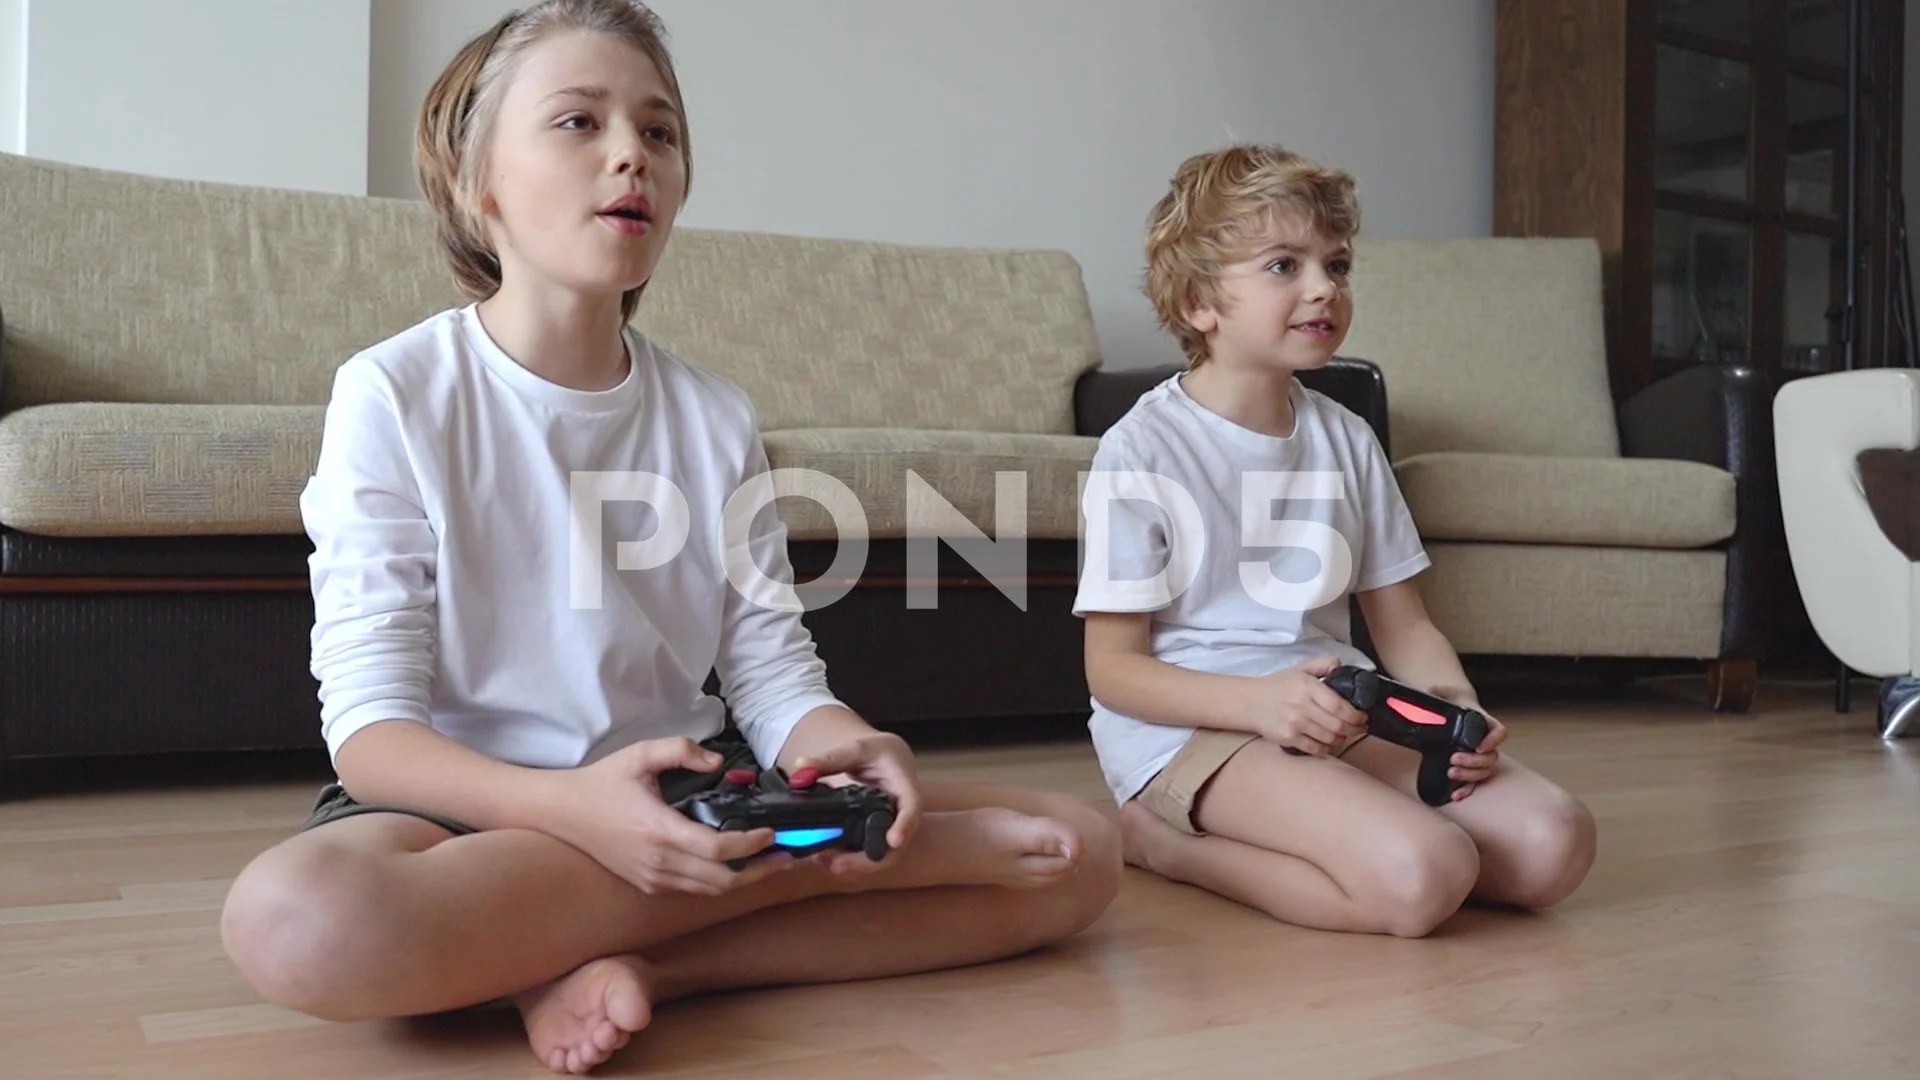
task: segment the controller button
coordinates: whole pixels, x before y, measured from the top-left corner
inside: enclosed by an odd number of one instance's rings
[[[749,769],[740,768],[727,771],[724,775],[724,780],[726,784],[744,786],[752,784],[756,778],[755,773]]]
[[[789,779],[789,786],[796,789],[810,787],[818,780],[819,776],[818,770],[810,767],[800,769],[793,773]]]

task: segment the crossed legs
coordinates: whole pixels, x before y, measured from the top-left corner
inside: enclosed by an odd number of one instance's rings
[[[223,939],[234,964],[268,1000],[324,1019],[350,1020],[428,1014],[514,996],[537,1056],[556,1071],[582,1072],[603,1060],[648,1022],[653,1006],[669,998],[724,988],[849,980],[947,968],[1015,955],[1078,933],[1103,913],[1119,887],[1118,836],[1100,813],[1071,799],[1037,792],[928,783],[923,788],[928,811],[914,842],[874,873],[837,876],[806,862],[719,897],[643,894],[578,850],[539,832],[504,830],[459,836],[410,815],[374,814],[342,819],[290,838],[256,858],[235,881],[222,916]]]

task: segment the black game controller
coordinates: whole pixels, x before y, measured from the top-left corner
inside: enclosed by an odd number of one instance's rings
[[[686,797],[675,804],[675,808],[695,821],[723,831],[774,830],[773,849],[802,857],[830,849],[863,851],[871,861],[883,861],[890,849],[886,837],[895,820],[896,806],[891,796],[878,788],[855,784],[844,786],[820,785],[814,769],[800,769],[790,778],[778,768],[757,773],[745,768],[727,771],[718,787]],[[745,866],[744,860],[729,860],[727,866],[737,871]]]
[[[1324,678],[1324,683],[1368,717],[1368,733],[1422,753],[1417,788],[1421,800],[1432,807],[1451,803],[1453,792],[1464,783],[1449,778],[1450,759],[1455,753],[1476,751],[1489,733],[1485,715],[1405,685],[1369,669],[1344,664]]]

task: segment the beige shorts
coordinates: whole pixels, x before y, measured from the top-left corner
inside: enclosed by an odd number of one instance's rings
[[[1239,732],[1202,728],[1197,730],[1168,763],[1135,797],[1136,801],[1172,826],[1190,835],[1205,835],[1193,816],[1204,788],[1227,762],[1244,747],[1258,740],[1260,736]],[[1368,736],[1361,734],[1334,752],[1335,758],[1342,755]]]

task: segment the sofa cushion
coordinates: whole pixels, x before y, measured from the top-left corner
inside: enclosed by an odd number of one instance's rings
[[[1725,604],[1727,552],[1710,549],[1681,550],[1439,541],[1428,546],[1433,567],[1417,579],[1421,596],[1436,625],[1461,654],[1710,658],[1720,654]]]
[[[58,536],[240,535],[303,532],[297,501],[317,458],[324,413],[323,406],[191,405],[79,403],[36,406],[19,410],[0,419],[0,523],[22,531]]]
[[[1620,451],[1606,356],[1601,254],[1592,239],[1483,237],[1451,239],[1372,239],[1357,242],[1353,271],[1354,321],[1341,353],[1376,363],[1384,370],[1395,453],[1402,456],[1445,451],[1612,457]]]
[[[857,493],[870,539],[892,539],[943,532],[934,516],[910,522],[908,512],[909,473],[915,474],[968,521],[989,536],[996,536],[997,473],[1013,472],[1025,476],[1026,524],[1028,539],[1073,539],[1079,536],[1079,476],[1090,467],[1097,440],[1091,437],[967,432],[908,429],[799,429],[770,431],[764,436],[773,468],[806,470],[819,476],[794,475],[777,481],[774,488],[782,497],[777,508],[795,540],[833,539],[838,534],[828,507],[834,480]]]
[[[34,406],[0,418],[0,525],[39,535],[76,537],[301,534],[298,498],[317,460],[324,416],[323,406],[215,406],[82,403]],[[828,496],[829,477],[855,491],[873,540],[908,536],[907,493],[911,470],[977,528],[996,536],[996,475],[1008,470],[1025,476],[1027,537],[1034,539],[1077,538],[1079,475],[1089,467],[1097,440],[1087,437],[889,429],[805,429],[767,433],[769,459],[774,468],[808,470],[785,477],[774,489],[783,496]],[[775,504],[795,540],[830,539],[837,535],[828,509],[815,497],[794,497]]]
[[[1440,452],[1409,457],[1396,466],[1396,475],[1422,536],[1428,540],[1504,542],[1685,549],[1707,546],[1730,537],[1735,529],[1735,481],[1729,472],[1706,464],[1666,459],[1596,458]]]

